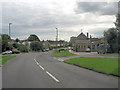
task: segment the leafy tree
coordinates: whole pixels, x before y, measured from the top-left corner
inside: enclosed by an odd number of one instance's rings
[[[105,43],[106,41],[110,46],[110,50],[111,48],[112,53],[115,53],[120,51],[120,15],[119,13],[116,17],[116,21],[115,24],[116,28],[109,28],[108,31],[105,31],[104,34]]]
[[[17,37],[15,41],[18,42],[20,41]]]
[[[2,38],[0,34],[0,54],[2,51]]]
[[[118,49],[120,52],[120,14],[119,14],[115,17],[117,18],[115,24],[118,31]]]
[[[2,40],[10,40],[11,39],[9,35],[5,34],[2,34]]]
[[[30,48],[34,51],[38,51],[43,50],[43,47],[42,42],[37,41],[33,41],[32,43],[31,41]]]
[[[27,46],[23,45],[24,44],[19,44],[18,50],[21,52],[28,52],[28,50]]]
[[[117,32],[116,28],[109,28],[108,31],[104,32],[104,35],[105,39],[110,46],[112,53],[118,52],[118,41]]]
[[[17,43],[13,43],[13,46],[14,48],[18,48],[19,45]]]
[[[40,41],[40,40],[35,34],[31,34],[28,38],[28,41]]]
[[[10,36],[6,35],[8,34],[3,34],[1,35],[2,39],[2,50],[3,52],[10,49],[9,47],[10,45],[8,43],[10,40],[11,39]]]
[[[8,44],[8,47],[7,45],[6,50],[12,50],[13,48],[14,47],[10,44]]]
[[[120,27],[120,15],[119,13],[116,17],[116,20],[115,25],[117,28]]]

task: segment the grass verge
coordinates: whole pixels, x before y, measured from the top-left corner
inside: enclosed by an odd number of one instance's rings
[[[2,59],[0,61],[0,65],[4,64],[5,63],[9,60],[17,56],[6,55],[5,56],[1,56]]]
[[[53,52],[51,56],[54,57],[59,57],[70,56],[75,55],[77,54],[70,53],[69,50],[64,50],[66,51],[54,52]]]
[[[74,58],[66,60],[64,62],[77,65],[83,67],[90,69],[95,71],[104,73],[109,74],[117,75],[120,76],[120,74],[118,72],[118,58],[105,58],[91,57],[76,57],[78,58]]]
[[[118,57],[118,53],[114,53],[110,54],[106,53],[108,54],[99,54],[97,55],[104,56],[113,56]]]

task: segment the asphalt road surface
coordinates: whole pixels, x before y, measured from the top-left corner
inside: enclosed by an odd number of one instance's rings
[[[55,58],[50,57],[51,52],[44,52],[42,53],[36,53],[22,54],[13,59],[8,61],[7,63],[3,65],[2,70],[2,87],[5,88],[117,88],[118,86],[118,78],[113,76],[109,76],[85,69],[76,66],[70,65],[65,63],[55,59]]]

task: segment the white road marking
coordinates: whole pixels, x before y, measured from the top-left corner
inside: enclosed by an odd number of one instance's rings
[[[57,82],[59,82],[59,80],[57,79],[51,74],[47,71],[45,72]],[[36,61],[35,57],[34,60],[39,67],[44,70],[46,70]]]
[[[36,62],[35,58],[34,61]]]
[[[34,60],[39,67],[44,70],[44,69],[34,58]]]
[[[59,80],[57,79],[51,74],[47,71],[45,72],[57,82],[59,82]]]
[[[37,63],[36,61],[37,65],[39,65],[38,61]]]
[[[39,67],[44,70],[44,69],[39,63]]]

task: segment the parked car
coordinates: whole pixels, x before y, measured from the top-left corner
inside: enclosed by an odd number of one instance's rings
[[[61,52],[59,51],[64,51],[68,49],[66,48],[62,48],[57,51]]]
[[[49,51],[49,49],[45,49],[45,51]]]
[[[72,47],[68,47],[69,51],[71,48]]]
[[[88,49],[87,47],[86,52],[91,52],[89,47]]]
[[[6,51],[1,53],[3,54],[2,55],[8,54],[12,54],[12,51]]]
[[[12,51],[12,54],[19,54],[21,52],[17,51]]]

